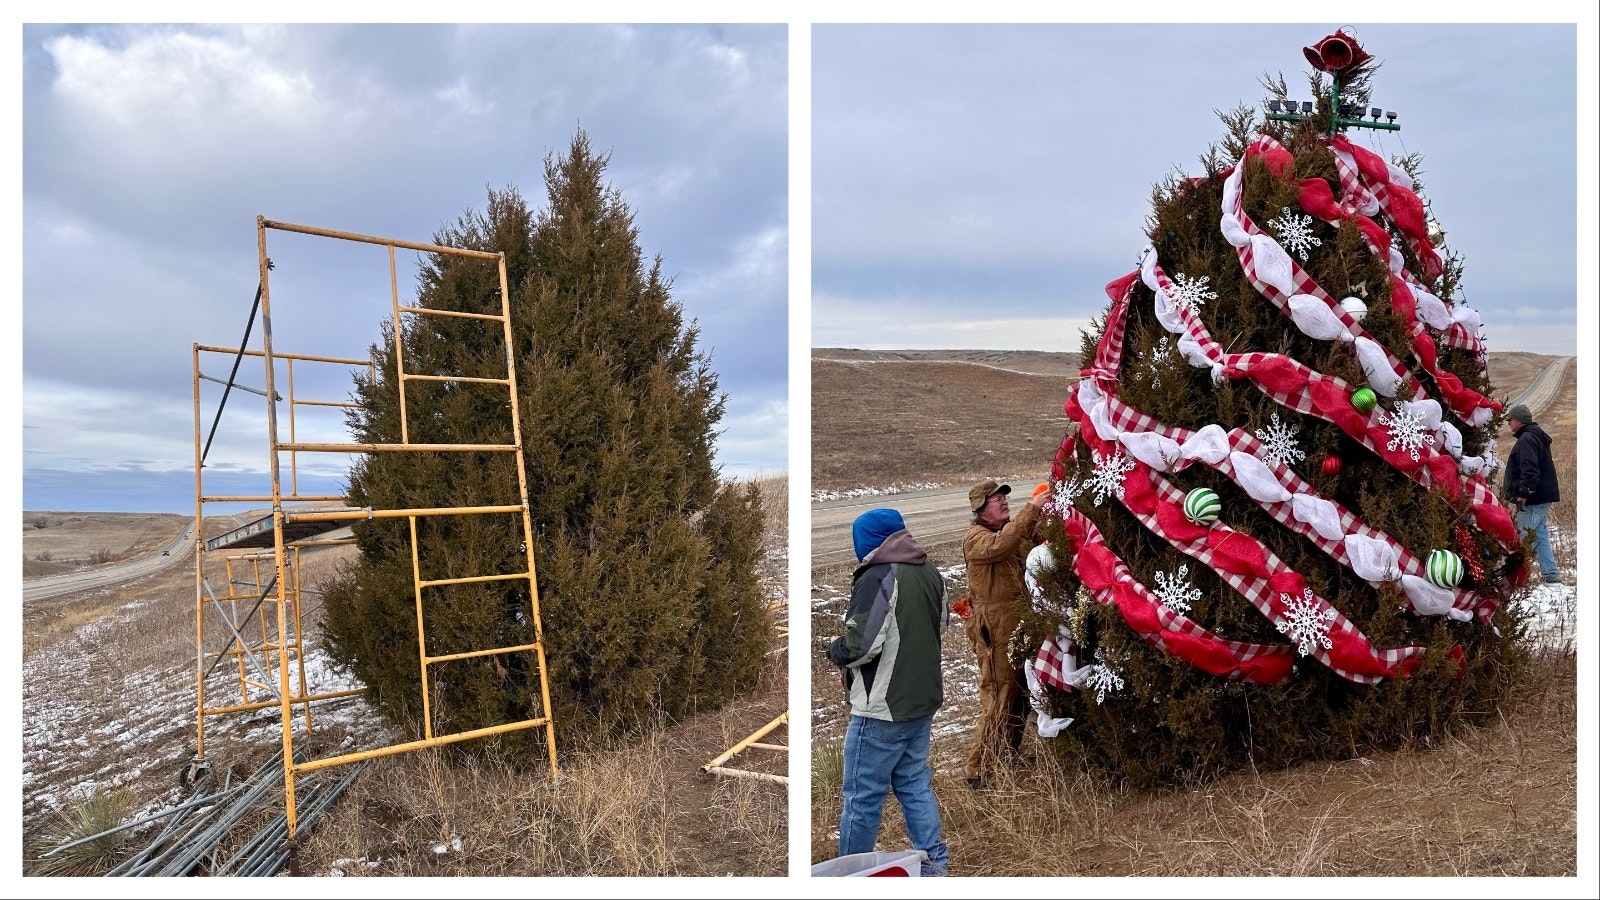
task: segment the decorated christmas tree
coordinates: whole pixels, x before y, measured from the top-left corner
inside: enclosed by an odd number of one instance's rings
[[[1400,127],[1367,107],[1375,64],[1353,37],[1341,31],[1306,49],[1313,102],[1291,101],[1280,76],[1263,118],[1248,108],[1221,116],[1227,134],[1202,157],[1203,175],[1171,178],[1155,187],[1147,241],[1139,266],[1106,286],[1110,304],[1083,344],[1084,371],[1064,405],[1070,424],[1053,466],[1048,559],[1033,572],[1035,607],[1012,650],[1027,670],[1044,723],[1073,720],[1049,746],[1137,787],[1204,779],[1244,765],[1270,768],[1436,736],[1456,723],[1492,716],[1526,660],[1520,621],[1506,599],[1525,578],[1524,547],[1492,485],[1501,405],[1491,398],[1479,316],[1454,298],[1463,268],[1430,221],[1413,157],[1390,162],[1360,145],[1360,134]]]

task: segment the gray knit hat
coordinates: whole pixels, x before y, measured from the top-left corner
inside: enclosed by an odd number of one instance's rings
[[[1530,423],[1534,421],[1529,408],[1524,404],[1516,404],[1511,407],[1507,414],[1507,419],[1525,423]]]

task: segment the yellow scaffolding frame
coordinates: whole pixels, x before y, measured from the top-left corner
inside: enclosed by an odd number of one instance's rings
[[[762,749],[787,754],[789,748],[785,745],[762,742],[762,738],[778,728],[787,724],[788,714],[787,710],[701,767],[702,772],[722,776],[765,781],[788,785],[788,777],[732,767],[725,764],[748,749]]]
[[[259,307],[263,325],[261,350],[193,345],[195,440],[197,747],[194,766],[204,768],[206,717],[276,707],[280,708],[288,838],[296,837],[295,776],[334,766],[528,728],[544,727],[552,777],[559,777],[538,593],[510,319],[509,292],[504,254],[424,244],[271,221],[258,216]],[[353,543],[353,539],[315,539],[345,522],[400,517],[409,520],[423,710],[423,738],[378,748],[301,761],[294,753],[294,706],[302,706],[307,734],[312,732],[311,703],[359,694],[360,689],[314,693],[306,683],[302,638],[299,553],[304,548]],[[294,411],[300,406],[354,406],[350,402],[304,400],[294,396],[295,361],[373,367],[372,361],[274,352],[272,340],[267,234],[270,229],[387,247],[401,436],[399,444],[299,442]],[[297,470],[300,453],[455,452],[504,452],[514,455],[519,487],[518,502],[484,506],[391,509],[355,508],[286,508],[284,503],[341,502],[345,496],[299,494]],[[201,374],[202,352],[261,357],[265,368],[265,391],[224,383],[266,397],[271,487],[270,495],[209,496],[204,493],[200,381],[220,381]],[[429,665],[456,660],[531,651],[537,656],[542,706],[538,717],[447,734],[434,734],[430,708]],[[509,580],[527,580],[534,642],[432,656],[427,653],[422,590],[427,587]],[[417,518],[433,516],[520,513],[526,569],[520,572],[424,580],[418,555]],[[508,391],[513,440],[507,444],[425,444],[409,442],[405,388],[408,381],[451,381],[504,385]],[[406,373],[401,344],[403,315],[453,316],[500,322],[505,343],[506,377],[493,379]],[[395,248],[497,261],[502,311],[497,315],[400,305],[395,262]],[[209,541],[202,534],[205,503],[271,502],[271,516]],[[230,660],[239,680],[239,703],[207,707],[208,658],[213,669]],[[259,553],[224,557],[228,589],[218,596],[205,577],[207,553],[245,545],[263,548]],[[207,598],[233,634],[224,650],[207,653],[205,648]],[[277,404],[285,399],[275,391],[276,360],[286,362],[290,440],[279,441]],[[249,619],[268,602],[276,615],[262,614],[253,643],[245,639]],[[280,457],[289,455],[289,492],[284,494]],[[250,564],[252,580],[235,579],[234,563]],[[248,599],[257,605],[240,620],[238,604]],[[270,579],[262,584],[263,565],[272,562]],[[265,549],[268,524],[271,531],[270,555]],[[276,666],[276,685],[268,673]],[[251,699],[269,693],[271,700]]]

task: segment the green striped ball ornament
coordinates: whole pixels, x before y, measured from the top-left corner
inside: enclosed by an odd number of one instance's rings
[[[1430,552],[1426,564],[1426,579],[1433,585],[1448,589],[1456,587],[1463,577],[1464,567],[1462,559],[1455,553],[1449,550],[1437,549]]]
[[[1202,526],[1210,526],[1218,520],[1221,510],[1221,502],[1215,491],[1204,487],[1197,487],[1187,492],[1184,502],[1184,511],[1186,518],[1194,524]]]

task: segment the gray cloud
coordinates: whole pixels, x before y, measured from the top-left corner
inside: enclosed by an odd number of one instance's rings
[[[813,344],[838,331],[854,306],[923,304],[935,319],[966,309],[970,319],[1055,317],[1085,320],[1105,308],[1101,285],[1131,269],[1142,246],[1151,186],[1173,171],[1197,172],[1201,153],[1224,134],[1213,110],[1260,105],[1262,75],[1282,73],[1291,91],[1308,96],[1302,48],[1339,25],[1074,25],[817,25],[813,38],[813,288],[835,308],[832,322],[818,316]],[[1401,132],[1361,134],[1356,138],[1386,156],[1422,153],[1424,197],[1469,267],[1463,295],[1489,323],[1490,348],[1575,353],[1577,270],[1569,251],[1576,229],[1576,29],[1570,25],[1363,25],[1352,30],[1383,63],[1374,80],[1371,104],[1400,111]],[[1495,323],[1522,319],[1519,308],[1537,309],[1548,330],[1507,329],[1504,336],[1530,345],[1496,341]],[[985,346],[983,331],[947,332],[959,346]],[[877,346],[898,345],[893,329],[871,335]]]
[[[544,203],[543,160],[583,127],[598,150],[611,153],[610,179],[636,212],[642,249],[661,256],[687,318],[698,319],[732,410],[755,409],[787,391],[787,51],[783,26],[463,26],[372,25],[364,26],[27,26],[23,35],[23,394],[25,503],[45,488],[45,468],[69,474],[48,481],[58,493],[96,471],[171,486],[164,473],[193,464],[191,344],[238,345],[257,283],[256,217],[423,242],[467,208],[483,208],[486,188],[516,185],[535,206]],[[389,311],[387,261],[382,250],[270,231],[275,348],[281,351],[362,357]],[[737,446],[744,465],[774,471],[787,468],[787,442],[731,416],[720,446]],[[297,387],[335,401],[349,395],[349,367],[297,368]],[[264,429],[212,451],[245,468],[265,467]],[[417,256],[400,253],[397,263],[402,300],[413,292]],[[261,387],[261,364],[245,361],[240,382]],[[237,394],[229,402],[259,417],[262,400]],[[229,360],[210,359],[201,370],[225,378]],[[207,423],[221,389],[204,387]]]

